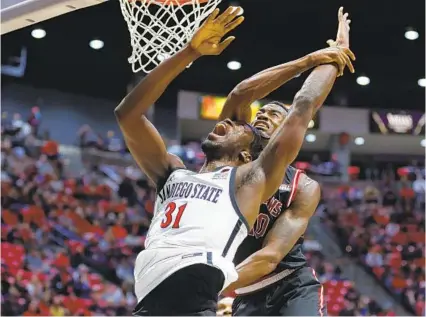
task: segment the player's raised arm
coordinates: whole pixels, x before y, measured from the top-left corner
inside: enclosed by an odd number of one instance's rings
[[[115,114],[129,149],[138,164],[143,170],[155,183],[164,177],[170,168],[183,166],[183,164],[179,159],[167,153],[166,148],[157,130],[145,116],[149,107],[158,100],[170,83],[191,63],[203,55],[219,55],[235,38],[230,36],[220,43],[222,37],[242,23],[245,18],[237,16],[241,8],[230,7],[219,16],[218,8],[211,14],[200,28],[194,35],[190,43],[175,55],[163,62],[152,71],[126,96],[115,110]]]
[[[354,60],[355,57],[348,47],[342,47],[336,46],[323,51],[329,59],[329,65],[322,65],[318,67],[311,73],[294,99],[289,114],[272,136],[268,144],[254,163],[263,173],[264,182],[263,197],[265,200],[272,196],[280,185],[288,165],[294,161],[303,143],[305,133],[308,127],[309,122],[322,105],[331,90],[337,76],[342,74],[346,64],[353,69],[350,59]],[[341,36],[343,36],[349,44],[349,26],[350,20],[347,20],[347,14],[343,15],[342,7],[339,11],[339,27],[337,43],[343,42]]]
[[[302,58],[269,68],[258,73],[246,79],[237,85],[229,94],[226,101],[219,118],[220,121],[228,118],[241,121],[250,122],[251,118],[251,110],[250,105],[255,101],[263,98],[299,74],[308,70],[315,66],[314,59],[307,55]]]
[[[320,65],[329,63],[328,56],[324,55],[322,49],[293,61],[288,62],[262,71],[244,80],[235,87],[228,96],[218,120],[223,120],[227,118],[234,120],[241,120],[246,122],[250,122],[251,116],[251,110],[250,105],[255,101],[265,97],[277,89],[296,76],[312,68]],[[339,22],[348,16],[343,17],[343,9],[339,8]],[[339,32],[343,35],[344,30],[339,26]],[[330,46],[335,46],[337,42],[329,42]],[[345,37],[337,35],[337,41]],[[349,42],[346,46],[339,42],[338,45],[349,47]],[[349,69],[353,72],[353,67]]]

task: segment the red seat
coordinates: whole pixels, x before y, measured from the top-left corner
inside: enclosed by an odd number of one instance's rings
[[[402,232],[398,232],[395,236],[393,236],[391,241],[394,243],[402,245],[405,245],[407,243],[408,239],[408,235]]]
[[[424,243],[425,239],[425,233],[423,232],[409,232],[408,235],[409,240],[413,242],[420,243]]]

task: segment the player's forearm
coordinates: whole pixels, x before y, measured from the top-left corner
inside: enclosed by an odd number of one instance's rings
[[[283,85],[296,76],[310,69],[315,66],[314,60],[308,55],[299,59],[273,67],[269,68],[258,73],[243,81],[235,87],[229,95],[221,114],[220,119],[231,118],[239,120],[247,120],[247,111],[240,108],[246,108],[250,111],[250,105],[255,101],[263,98]]]
[[[184,71],[187,66],[198,58],[200,55],[189,46],[187,46],[177,53],[159,65],[152,71],[126,96],[115,110],[115,114],[119,119],[128,118],[140,118],[140,116],[146,113],[150,106],[158,100],[168,86],[180,73]]]
[[[296,243],[306,230],[309,222],[309,217],[300,217],[289,214],[288,212],[294,213],[290,210],[283,214],[281,217],[279,225],[277,229],[279,237],[277,240],[275,236],[274,228],[270,231],[265,239],[264,243],[264,247],[269,247],[276,250],[278,257],[282,259],[289,253]]]
[[[314,67],[313,59],[308,55],[296,60],[273,67],[267,69],[262,71],[243,81],[234,88],[233,93],[238,96],[245,96],[252,101],[263,98],[296,76]]]
[[[296,95],[294,100],[292,112],[300,116],[304,116],[307,114],[308,123],[323,104],[330,92],[338,75],[338,68],[333,64],[328,64],[326,65],[322,65],[315,68],[305,81],[302,87]]]
[[[222,293],[233,291],[239,288],[247,286],[257,281],[272,272],[276,268],[278,263],[277,258],[273,255],[267,254],[263,248],[250,256],[240,264],[236,267],[238,274],[238,280],[228,286]]]

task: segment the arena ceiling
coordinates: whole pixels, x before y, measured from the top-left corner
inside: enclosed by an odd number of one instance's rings
[[[367,75],[372,81],[367,87],[356,84],[356,75],[347,74],[338,81],[326,104],[333,105],[347,105],[353,107],[408,109],[424,109],[425,89],[418,85],[418,80],[425,77],[425,2],[416,0],[401,1],[369,0],[333,0],[321,1],[313,0],[297,1],[275,0],[239,0],[245,11],[246,22],[235,32],[237,39],[220,57],[203,57],[175,81],[174,88],[221,94],[226,94],[241,80],[263,69],[304,55],[313,50],[324,47],[326,40],[335,36],[336,28],[336,13],[339,6],[343,5],[352,18],[351,45],[357,56],[356,67],[357,75]],[[20,50],[21,46],[28,47],[28,64],[24,79],[13,79],[3,76],[4,86],[10,81],[22,81],[35,85],[119,100],[124,96],[126,87],[133,75],[127,61],[130,52],[129,35],[116,0],[61,16],[2,36],[2,62]],[[275,93],[273,98],[289,101],[301,85],[305,76],[300,76]],[[39,40],[32,38],[30,33],[37,26],[46,30],[48,36]],[[105,47],[98,51],[92,50],[87,43],[94,38],[104,40]],[[410,26],[419,32],[419,39],[412,41],[407,40],[403,35]],[[241,61],[242,67],[239,71],[230,71],[226,65],[229,60]],[[225,0],[222,7],[232,2]]]

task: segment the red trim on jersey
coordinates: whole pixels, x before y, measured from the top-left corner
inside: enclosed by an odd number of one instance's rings
[[[288,200],[287,207],[288,208],[294,200],[296,196],[299,179],[301,173],[304,171],[297,169],[292,181],[292,186],[290,195]]]
[[[320,284],[320,289],[318,289],[319,304],[318,307],[319,316],[323,317],[324,316],[323,312],[325,307],[324,304],[324,289],[322,284],[318,279],[316,273],[316,271],[312,268],[311,268],[313,275],[316,281],[318,281]]]

